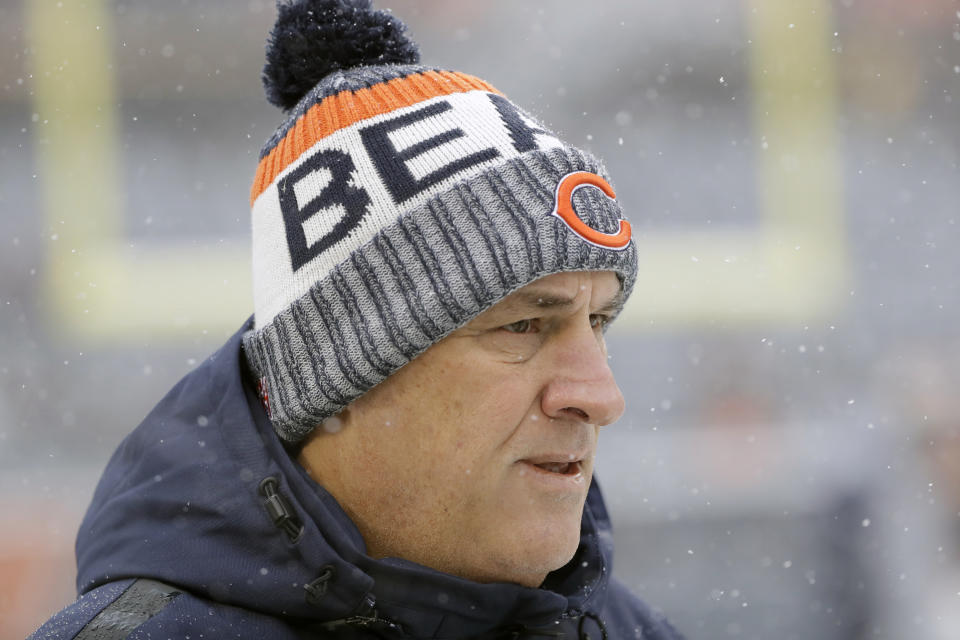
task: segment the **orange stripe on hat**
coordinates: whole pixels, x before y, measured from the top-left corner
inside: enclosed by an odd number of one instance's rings
[[[296,122],[286,134],[260,162],[251,188],[251,206],[283,170],[321,139],[335,132],[365,119],[410,106],[435,97],[476,90],[501,93],[479,78],[457,72],[441,71],[428,71],[392,80],[352,92],[347,91],[329,96],[307,110]]]

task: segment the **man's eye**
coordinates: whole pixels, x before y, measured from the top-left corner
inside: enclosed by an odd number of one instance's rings
[[[606,327],[610,320],[609,316],[604,315],[600,314],[591,314],[590,319],[591,327],[595,329],[602,329]]]
[[[534,328],[533,325],[533,320],[529,319],[524,319],[501,327],[501,329],[511,333],[522,334],[532,332]]]

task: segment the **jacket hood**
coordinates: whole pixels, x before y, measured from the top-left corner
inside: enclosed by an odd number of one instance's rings
[[[254,389],[241,349],[242,335],[253,327],[251,319],[218,351],[180,381],[121,444],[106,467],[77,537],[78,589],[82,593],[108,582],[133,577],[153,578],[216,601],[274,615],[284,615],[308,625],[351,624],[377,619],[419,638],[445,638],[483,634],[512,624],[536,629],[601,608],[612,562],[612,539],[609,520],[597,484],[591,485],[581,527],[581,542],[575,557],[537,589],[506,583],[478,584],[397,558],[375,560],[366,555],[362,536],[336,501],[297,464],[276,435]]]

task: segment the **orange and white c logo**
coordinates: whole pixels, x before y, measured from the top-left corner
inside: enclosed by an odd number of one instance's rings
[[[603,248],[617,250],[623,250],[629,245],[631,238],[631,227],[629,222],[623,219],[618,220],[618,230],[614,233],[605,233],[597,230],[584,223],[573,208],[572,198],[575,191],[583,187],[592,186],[598,188],[609,198],[615,200],[615,192],[609,183],[597,174],[583,171],[577,171],[565,175],[560,181],[557,187],[555,199],[555,206],[551,214],[562,220],[572,232],[588,243]]]

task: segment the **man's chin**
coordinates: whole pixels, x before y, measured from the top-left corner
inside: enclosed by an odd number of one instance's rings
[[[522,532],[515,532],[507,536],[514,560],[511,567],[518,576],[508,581],[538,588],[547,574],[563,567],[572,560],[580,544],[580,519],[565,518],[559,519],[555,517],[525,524]],[[504,554],[505,561],[509,554]]]

